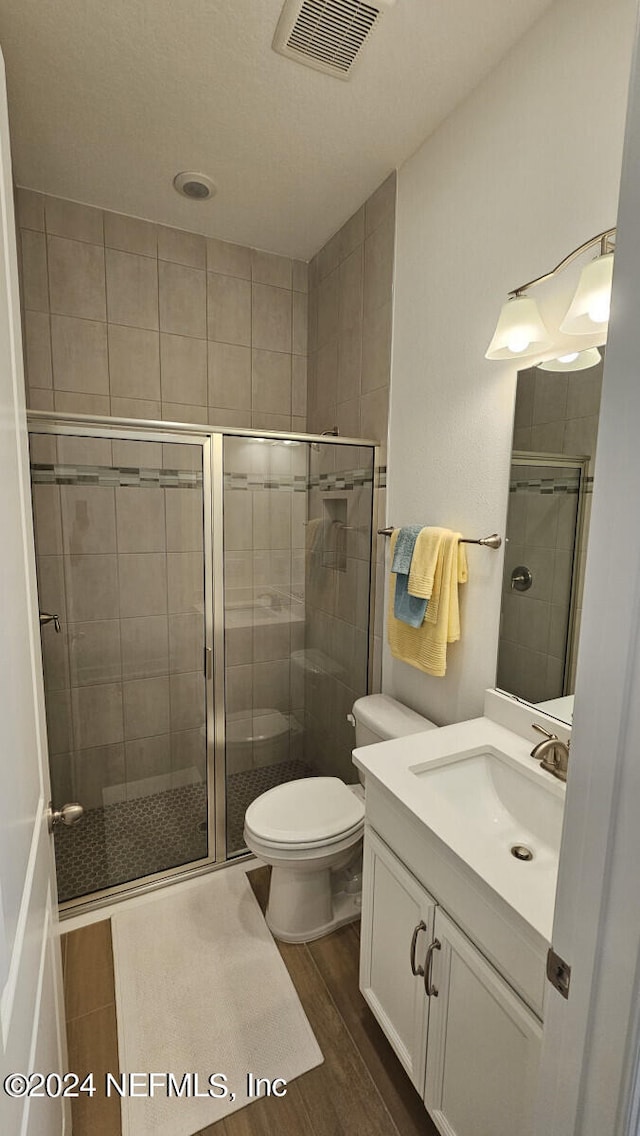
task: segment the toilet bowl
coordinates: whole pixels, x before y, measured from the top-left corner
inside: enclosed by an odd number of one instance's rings
[[[309,941],[354,918],[357,913],[352,895],[343,904],[336,904],[329,876],[347,865],[360,845],[364,826],[364,800],[336,777],[318,777],[295,780],[266,791],[250,805],[245,816],[245,842],[252,851],[272,868],[269,898],[266,916],[268,925],[275,936],[289,942]]]
[[[338,778],[318,776],[291,781],[269,790],[254,800],[246,811],[244,834],[246,846],[272,868],[266,920],[275,937],[287,942],[305,942],[314,940],[359,917],[361,896],[360,881],[362,838],[364,827],[364,788],[359,784],[347,785]],[[356,745],[360,746],[435,728],[434,724],[386,695],[372,695],[358,699],[353,708]]]

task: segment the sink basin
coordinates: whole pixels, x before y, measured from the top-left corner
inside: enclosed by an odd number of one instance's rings
[[[425,768],[414,766],[409,769],[420,781],[423,791],[437,799],[442,821],[448,821],[457,827],[463,825],[475,833],[477,837],[490,841],[498,849],[509,851],[514,843],[523,843],[541,851],[545,849],[559,853],[563,813],[562,801],[537,780],[529,779],[522,767],[512,765],[507,756],[485,749],[477,753],[459,756],[442,764]]]
[[[533,761],[531,770],[496,749],[484,747],[433,762],[410,766],[409,771],[415,778],[416,805],[426,823],[471,867],[519,909],[525,893],[529,903],[554,894],[563,818],[563,798],[550,778],[541,778]]]
[[[540,767],[530,756],[532,740],[527,729],[518,734],[486,716],[356,749],[353,760],[366,779],[368,821],[393,848],[404,847],[404,858],[424,857],[424,882],[438,900],[438,888],[470,896],[476,888],[507,921],[513,913],[526,922],[523,943],[532,930],[539,938],[540,949],[551,940],[566,786]],[[512,853],[516,846],[525,846],[520,850],[523,860]]]

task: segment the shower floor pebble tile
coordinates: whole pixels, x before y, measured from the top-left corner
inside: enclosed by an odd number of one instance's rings
[[[170,789],[132,800],[87,810],[82,820],[73,827],[55,829],[55,845],[59,900],[63,902],[201,859],[208,855],[207,824],[207,791],[204,782]],[[244,848],[243,831],[245,810],[254,798],[275,785],[310,775],[312,771],[301,762],[292,761],[230,775],[227,784],[227,844],[229,855]]]

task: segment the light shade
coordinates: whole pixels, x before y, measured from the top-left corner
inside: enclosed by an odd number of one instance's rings
[[[602,357],[597,348],[589,348],[578,352],[571,352],[538,364],[538,369],[553,372],[571,372],[585,370],[593,367],[599,363]]]
[[[560,327],[561,332],[572,334],[593,334],[606,328],[609,318],[614,254],[610,252],[597,257],[584,267],[576,291],[569,309]]]
[[[551,339],[542,319],[536,301],[525,295],[518,295],[511,298],[503,305],[493,338],[484,358],[495,360],[521,358],[538,354],[551,346]]]

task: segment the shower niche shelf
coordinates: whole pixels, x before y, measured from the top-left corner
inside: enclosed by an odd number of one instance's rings
[[[322,566],[342,572],[347,572],[346,538],[347,528],[347,497],[337,493],[323,495]]]

